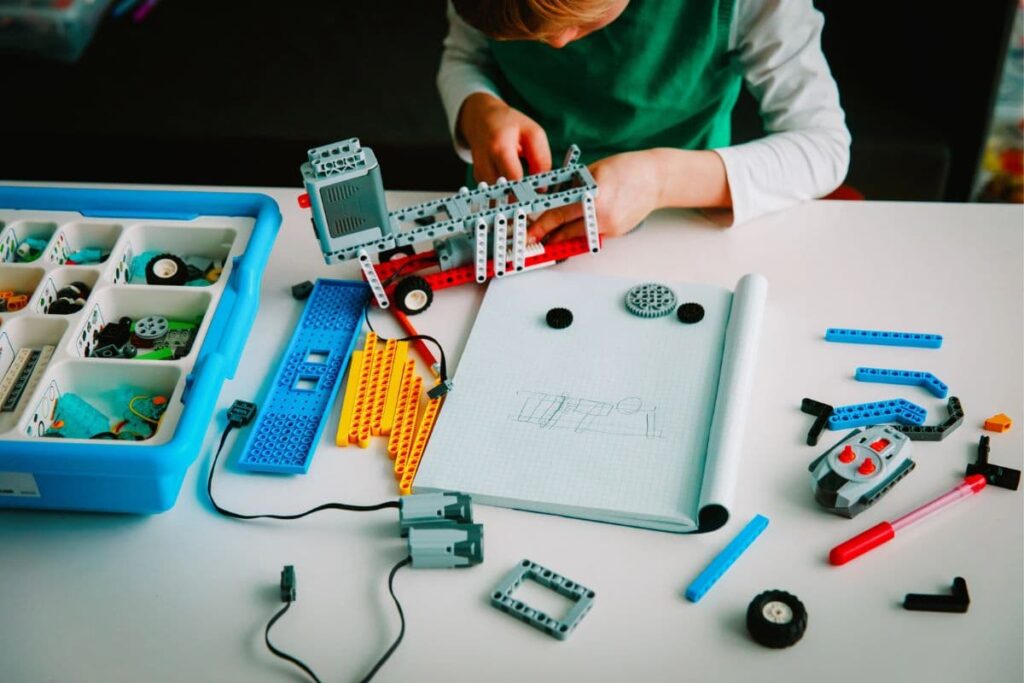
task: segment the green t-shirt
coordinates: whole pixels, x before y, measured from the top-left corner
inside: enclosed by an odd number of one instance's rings
[[[538,41],[488,41],[499,71],[499,88],[508,103],[535,119],[547,132],[555,160],[573,143],[580,145],[586,163],[619,152],[656,147],[707,149],[730,144],[731,114],[743,81],[727,45],[735,0],[632,0],[615,22],[558,50]]]

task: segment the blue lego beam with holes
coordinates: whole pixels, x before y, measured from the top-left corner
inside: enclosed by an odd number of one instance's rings
[[[362,325],[364,311],[371,293],[365,282],[319,279],[316,283],[275,375],[273,382],[247,439],[237,465],[244,470],[275,473],[307,473],[345,369]]]
[[[937,378],[932,372],[880,368],[858,367],[855,372],[856,381],[902,385],[921,386],[938,398],[943,399],[948,396],[948,386]]]
[[[904,425],[918,426],[923,424],[927,416],[927,409],[904,399],[892,399],[884,401],[836,407],[828,421],[828,429],[833,430],[846,429],[861,426],[882,424],[892,422],[897,422]]]
[[[832,342],[865,344],[927,348],[939,349],[943,341],[942,335],[936,334],[877,330],[868,330],[833,328],[827,328],[824,340]]]

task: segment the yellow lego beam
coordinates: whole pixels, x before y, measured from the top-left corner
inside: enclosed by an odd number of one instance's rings
[[[370,420],[369,403],[372,398],[370,391],[376,357],[377,343],[377,335],[372,332],[367,332],[362,355],[362,364],[359,375],[359,381],[353,405],[353,413],[352,422],[348,434],[348,442],[356,444],[364,448],[369,445],[369,424]]]
[[[422,393],[423,380],[415,371],[415,362],[411,358],[407,363],[406,373],[403,377],[403,387],[396,411],[396,417],[388,445],[388,455],[395,460],[394,471],[396,479],[400,479],[414,439],[417,416]]]
[[[419,424],[414,441],[399,484],[399,491],[401,495],[409,495],[412,491],[412,485],[428,441],[436,420],[443,398],[439,397],[428,401]]]
[[[382,352],[382,357],[375,370],[376,374],[370,426],[372,435],[380,435],[384,434],[382,427],[389,385],[392,378],[397,348],[397,340],[388,338]]]
[[[363,350],[355,350],[352,354],[349,367],[349,372],[336,437],[336,446],[347,446],[349,442],[349,435],[352,430],[352,426],[356,399],[358,392],[362,372],[363,356]]]
[[[380,430],[382,435],[390,435],[395,420],[395,416],[408,354],[409,342],[398,342],[395,352],[391,376],[389,381]]]

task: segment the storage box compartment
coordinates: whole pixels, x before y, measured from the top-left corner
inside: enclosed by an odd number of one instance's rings
[[[0,433],[12,429],[30,401],[32,395],[45,375],[50,361],[67,330],[68,324],[64,319],[16,318],[0,326]]]
[[[29,266],[16,266],[0,263],[0,294],[9,292],[16,296],[26,296],[26,301],[30,300],[45,275],[45,271],[40,268]],[[7,304],[0,306],[0,317],[5,313]]]
[[[100,274],[98,269],[85,267],[64,267],[50,272],[45,278],[32,300],[31,310],[37,314],[67,315],[79,312],[89,305],[90,300]],[[86,303],[81,309],[64,313],[50,312],[50,307],[57,299],[62,290],[72,285],[74,283],[85,284],[89,291],[83,292]]]
[[[188,355],[194,353],[201,343],[201,338],[205,331],[205,320],[211,301],[211,294],[199,288],[145,290],[137,288],[112,286],[99,289],[86,307],[87,314],[76,331],[73,354],[85,358],[112,358],[125,357],[118,353],[112,353],[100,336],[109,323],[119,324],[123,318],[129,318],[133,326],[145,319],[165,318],[170,328],[180,327],[184,324],[195,325]],[[130,340],[136,352],[133,358],[137,361],[143,361],[157,347],[162,348],[170,344],[177,345],[184,337],[172,328],[158,341],[143,341],[139,336],[141,331],[136,329]]]
[[[70,257],[79,256],[72,265],[96,265],[105,262],[108,258],[122,232],[122,226],[115,224],[81,223],[73,223],[60,227],[45,254],[47,260],[57,264],[65,264]],[[83,256],[89,257],[96,256],[95,260],[82,260]],[[94,254],[88,252],[99,252]]]
[[[27,437],[61,438],[69,441],[96,440],[83,435],[83,428],[89,427],[90,436],[107,432],[109,437],[102,442],[111,446],[128,445],[142,441],[155,444],[170,441],[181,412],[182,370],[168,363],[141,365],[126,362],[71,361],[61,362],[47,370],[35,402],[22,418],[19,431]],[[106,422],[107,430],[95,426],[100,421]],[[153,412],[153,405],[160,406],[160,412]],[[113,438],[113,433],[129,438]]]
[[[32,261],[38,260],[46,251],[57,228],[57,223],[36,221],[17,221],[6,226],[0,234],[0,263],[6,262],[10,263],[33,262],[25,260],[18,256],[18,248],[29,239],[38,242],[39,248],[38,257]]]
[[[145,271],[145,256],[172,255],[188,264],[191,259],[219,263],[226,270],[229,264],[227,259],[237,238],[236,230],[230,228],[138,225],[127,230],[116,252],[111,278],[117,284],[148,284]],[[211,283],[218,281],[219,277],[213,279]]]

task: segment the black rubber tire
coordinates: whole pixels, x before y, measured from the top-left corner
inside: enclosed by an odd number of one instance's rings
[[[180,286],[185,285],[188,280],[188,266],[181,258],[173,254],[165,253],[157,256],[150,260],[145,269],[146,283],[153,285],[161,285]]]
[[[393,299],[397,308],[407,315],[416,315],[428,309],[433,299],[433,293],[432,289],[425,279],[419,276],[410,276],[399,281],[394,290]]]
[[[782,590],[768,590],[755,597],[748,607],[746,621],[748,630],[755,641],[764,646],[774,648],[783,648],[791,646],[801,639],[806,629],[808,616],[803,604],[794,596]]]

